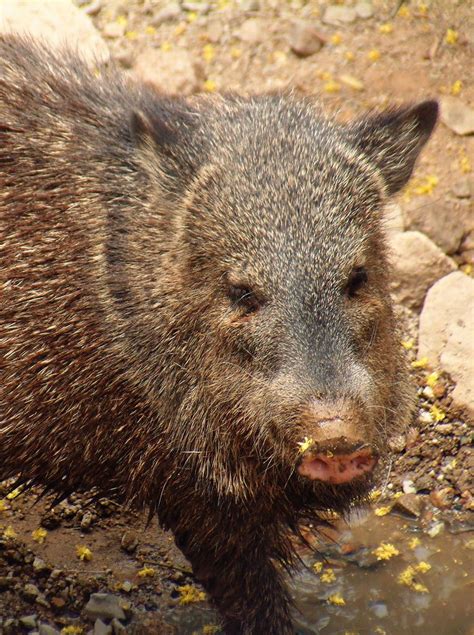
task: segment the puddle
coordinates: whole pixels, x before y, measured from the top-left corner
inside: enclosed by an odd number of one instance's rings
[[[335,635],[472,635],[474,631],[474,604],[473,600],[474,542],[472,534],[464,532],[453,534],[445,530],[432,538],[420,530],[418,524],[392,515],[378,518],[371,514],[359,526],[350,528],[339,525],[338,545],[329,539],[321,544],[319,551],[323,558],[314,570],[315,557],[305,557],[305,562],[312,570],[304,570],[293,580],[294,595],[302,614],[296,621],[300,635],[320,634]],[[389,559],[378,560],[377,555]]]
[[[372,513],[355,528],[340,524],[332,534],[319,542],[319,557],[305,552],[304,557],[307,568],[294,577],[292,584],[293,594],[301,614],[294,620],[298,635],[465,635],[474,635],[473,573],[474,569],[474,537],[468,532],[450,533],[446,528],[433,538],[421,529],[416,521],[411,522],[393,515],[377,518]],[[208,609],[195,607],[176,608],[166,620],[175,625],[181,635],[206,632],[202,626],[217,623],[216,614]],[[378,560],[374,552],[382,544],[382,549],[376,553],[388,560]]]

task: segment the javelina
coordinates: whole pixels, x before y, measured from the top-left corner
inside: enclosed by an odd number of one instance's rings
[[[280,96],[167,99],[107,68],[94,73],[67,51],[59,57],[26,40],[0,40],[0,148],[1,294],[0,478],[14,476],[63,492],[96,487],[101,493],[156,512],[163,526],[173,529],[176,541],[223,616],[226,632],[262,635],[291,633],[290,604],[283,573],[294,563],[294,540],[301,521],[317,522],[322,509],[344,510],[367,493],[387,433],[406,419],[412,401],[387,288],[388,266],[381,220],[384,203],[408,180],[418,153],[430,135],[438,113],[435,101],[390,111],[345,125],[325,120],[309,101]]]

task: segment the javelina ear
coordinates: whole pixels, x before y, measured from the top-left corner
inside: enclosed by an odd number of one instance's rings
[[[398,191],[406,184],[412,173],[417,157],[433,131],[437,120],[439,107],[437,101],[424,101],[414,106],[388,111],[356,123],[355,136],[356,144],[380,170],[385,180],[388,194],[393,194]]]

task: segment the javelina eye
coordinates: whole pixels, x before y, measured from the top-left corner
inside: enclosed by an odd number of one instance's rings
[[[366,284],[368,280],[368,275],[366,269],[363,267],[356,267],[351,273],[349,279],[345,288],[345,294],[350,298],[354,298],[358,293]]]
[[[244,286],[229,284],[228,289],[228,294],[229,298],[234,305],[244,311],[246,315],[254,313],[261,307],[262,303],[261,299],[248,287]]]

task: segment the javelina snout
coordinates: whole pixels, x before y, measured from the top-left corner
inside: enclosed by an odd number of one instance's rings
[[[333,485],[348,483],[359,477],[370,475],[378,460],[379,451],[372,439],[372,435],[360,419],[361,415],[360,408],[355,404],[343,400],[323,406],[317,402],[311,403],[304,413],[303,428],[309,432],[299,444],[300,450],[300,456],[297,469],[299,474],[312,480],[318,480]]]

